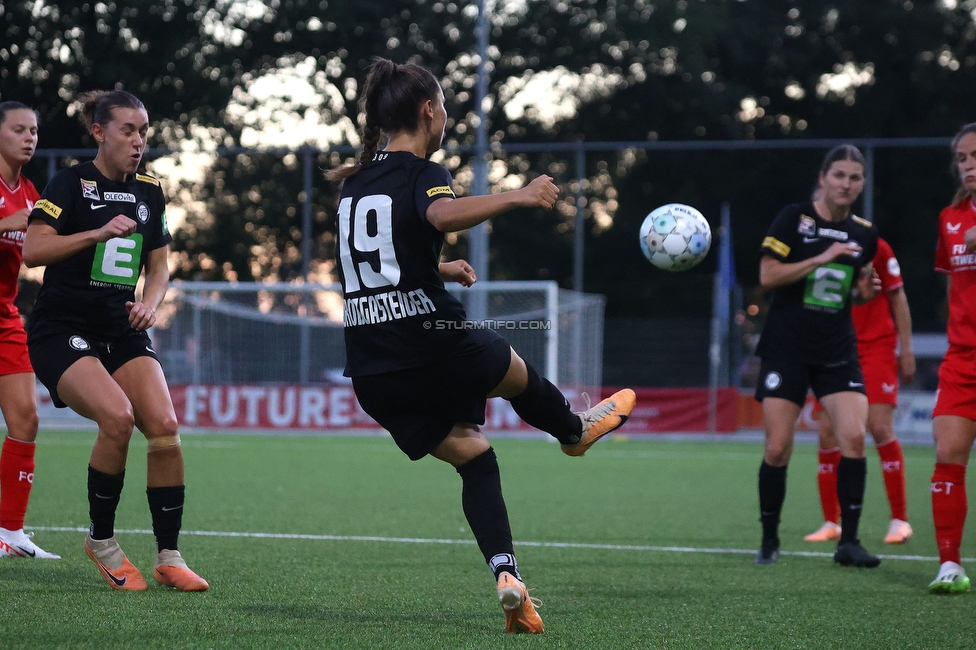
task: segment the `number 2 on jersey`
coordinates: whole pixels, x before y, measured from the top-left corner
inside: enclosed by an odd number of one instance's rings
[[[396,258],[393,241],[392,198],[385,195],[370,195],[361,198],[356,204],[355,215],[352,215],[352,197],[343,198],[338,206],[339,256],[343,272],[346,294],[361,290],[360,282],[367,288],[376,288],[386,286],[396,286],[400,278],[400,268]],[[374,270],[371,264],[366,261],[356,264],[352,258],[350,246],[363,253],[379,252],[379,271]],[[370,214],[374,215],[376,235],[369,235],[367,226]],[[350,242],[350,230],[353,235]]]

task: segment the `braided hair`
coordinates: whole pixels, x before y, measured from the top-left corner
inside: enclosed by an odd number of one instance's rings
[[[439,82],[427,68],[416,64],[397,64],[388,59],[375,57],[371,64],[359,98],[359,109],[364,118],[362,133],[362,149],[356,163],[328,171],[325,176],[331,181],[342,181],[352,177],[367,163],[372,160],[384,136],[399,132],[414,132],[418,129],[420,116],[417,109],[424,101],[437,99],[440,91]]]

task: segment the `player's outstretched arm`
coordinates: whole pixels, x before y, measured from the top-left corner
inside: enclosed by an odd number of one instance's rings
[[[441,232],[455,232],[468,229],[509,210],[522,207],[538,207],[548,210],[552,208],[558,197],[558,189],[549,176],[542,174],[523,188],[491,195],[463,197],[455,199],[447,198],[437,200],[429,206],[425,215],[428,221]]]
[[[99,229],[85,231],[68,235],[59,235],[53,227],[37,219],[29,224],[23,248],[23,262],[30,268],[52,264],[63,260],[99,242],[103,242],[116,237],[125,237],[136,231],[136,221],[120,214]]]

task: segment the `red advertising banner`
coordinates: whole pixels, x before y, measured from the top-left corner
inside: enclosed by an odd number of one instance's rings
[[[694,433],[709,432],[709,390],[704,388],[636,388],[637,401],[635,408],[626,424],[620,429],[620,433],[664,433],[671,432]],[[730,433],[736,429],[739,390],[732,388],[722,388],[717,391],[716,431],[720,433]],[[611,388],[603,388],[603,398],[609,397],[616,389]]]
[[[214,429],[251,429],[337,432],[352,429],[379,429],[378,425],[362,411],[351,386],[287,385],[172,385],[171,392],[180,426]],[[665,389],[637,389],[637,405],[628,422],[621,428],[621,433],[700,432],[708,430],[708,390],[695,388]],[[484,430],[502,432],[527,432],[535,429],[523,423],[507,401],[493,398],[488,404]],[[732,432],[736,425],[738,392],[734,389],[721,389],[718,394],[717,431]],[[604,388],[604,397],[609,396],[614,389]],[[576,405],[580,400],[573,394],[571,401]]]

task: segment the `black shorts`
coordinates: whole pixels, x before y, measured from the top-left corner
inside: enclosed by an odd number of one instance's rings
[[[137,357],[150,356],[158,360],[147,332],[130,329],[114,339],[96,338],[71,325],[55,321],[47,321],[33,324],[28,333],[28,349],[36,377],[48,389],[55,407],[62,408],[67,406],[59,397],[56,390],[59,380],[66,370],[81,358],[89,356],[98,358],[110,375],[127,362]]]
[[[471,353],[446,359],[430,365],[386,373],[352,378],[356,396],[364,411],[390,433],[398,446],[412,460],[418,460],[428,454],[442,442],[458,422],[484,425],[487,396],[505,377],[511,362],[510,346],[501,336],[494,336],[486,345]]]
[[[811,387],[817,399],[821,400],[824,396],[839,392],[859,392],[866,395],[863,376],[856,350],[847,360],[829,364],[808,364],[768,358],[762,358],[756,394],[756,400],[761,402],[765,397],[776,397],[790,400],[802,407],[805,403],[808,389]]]

